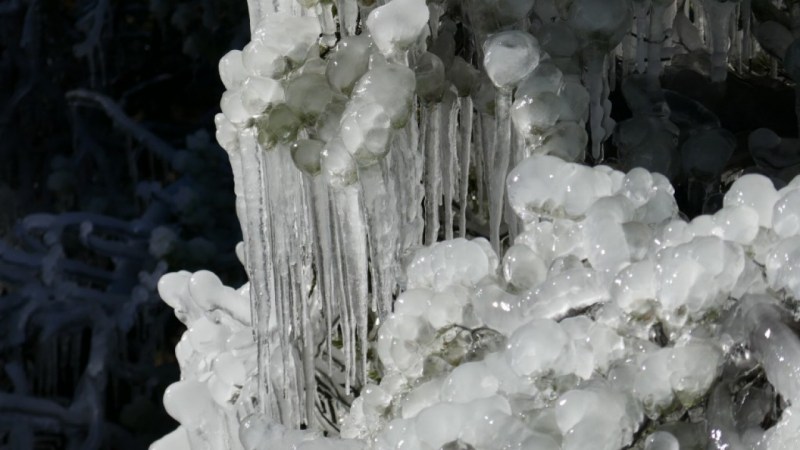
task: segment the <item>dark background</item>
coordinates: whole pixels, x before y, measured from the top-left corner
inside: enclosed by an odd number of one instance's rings
[[[231,48],[240,48],[250,38],[245,1],[213,0],[184,1],[178,0],[0,0],[0,285],[0,448],[142,449],[178,425],[165,413],[161,400],[165,387],[180,378],[173,348],[184,329],[154,290],[155,279],[164,271],[211,269],[227,284],[238,287],[245,279],[232,249],[241,238],[233,207],[233,190],[227,154],[215,143],[213,121],[223,89],[217,73],[217,60]],[[159,248],[157,236],[168,236]]]

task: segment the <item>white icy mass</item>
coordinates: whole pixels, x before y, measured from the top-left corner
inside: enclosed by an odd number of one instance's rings
[[[714,161],[698,152],[670,161],[670,123],[644,106],[615,132],[608,99],[615,49],[631,27],[654,34],[640,41],[630,64],[646,75],[647,92],[657,89],[663,39],[677,12],[671,0],[497,0],[462,3],[462,18],[452,18],[445,3],[403,0],[373,3],[344,0],[331,2],[251,1],[252,42],[224,56],[219,70],[226,89],[216,121],[218,140],[230,156],[245,242],[236,249],[251,281],[237,290],[224,286],[210,271],[169,273],[159,282],[159,292],[188,329],[175,350],[183,376],[165,392],[164,405],[181,426],[151,446],[153,450],[192,449],[495,449],[588,450],[795,449],[800,443],[800,347],[793,310],[800,295],[800,177],[778,190],[765,175],[746,174],[733,183],[717,213],[682,219],[668,177],[638,167],[624,172],[606,165],[582,165],[587,153],[602,159],[602,143],[613,134],[632,159],[714,173]],[[709,37],[713,79],[724,78],[732,5],[751,2],[704,0],[705,19],[697,19]],[[725,153],[731,147],[720,133],[698,136],[692,147]],[[472,62],[456,52],[456,39],[471,32]],[[768,133],[753,134],[753,148],[775,141]],[[632,106],[642,93],[624,92]],[[467,229],[478,222],[482,233]]]

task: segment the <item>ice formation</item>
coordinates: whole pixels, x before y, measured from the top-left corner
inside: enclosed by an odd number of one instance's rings
[[[796,299],[800,296],[800,177],[777,191],[770,179],[756,173],[739,177],[729,190],[718,213],[681,219],[668,177],[637,166],[662,171],[683,170],[698,180],[721,176],[716,156],[732,152],[730,136],[713,124],[687,141],[676,159],[675,125],[664,116],[665,98],[658,85],[663,50],[673,24],[688,47],[704,44],[698,32],[707,32],[712,80],[725,79],[733,13],[749,16],[750,1],[692,0],[693,22],[671,0],[466,1],[461,12],[444,3],[403,0],[373,3],[337,0],[335,18],[329,2],[251,1],[252,42],[222,58],[220,71],[226,90],[217,119],[217,139],[230,156],[244,241],[237,251],[251,282],[234,291],[208,272],[169,274],[162,278],[158,291],[188,328],[176,350],[183,377],[165,393],[165,407],[182,426],[153,445],[152,449],[509,449],[790,449],[800,437],[796,402],[800,401],[800,342],[795,332]],[[643,86],[633,76],[621,83],[634,118],[617,126],[611,118],[609,96],[619,46],[631,28],[639,32],[636,47],[622,67],[646,75]],[[614,133],[626,171],[582,164],[588,146],[594,162],[603,163],[603,142]],[[781,140],[761,131],[749,140],[754,156],[781,145]]]

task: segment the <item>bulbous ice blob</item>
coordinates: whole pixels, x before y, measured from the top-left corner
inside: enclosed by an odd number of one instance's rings
[[[186,311],[188,307],[193,306],[190,294],[188,288],[188,283],[192,274],[186,271],[181,271],[166,274],[159,279],[157,287],[159,295],[163,301],[178,313]]]
[[[341,137],[346,148],[360,166],[366,166],[376,163],[388,153],[390,136],[392,131],[389,117],[381,106],[373,103],[363,103],[345,112],[342,118],[341,127]]]
[[[769,253],[765,262],[767,279],[770,287],[776,290],[780,290],[784,289],[796,298],[800,298],[800,236],[793,236],[781,241]]]
[[[669,405],[673,399],[673,394],[669,380],[670,372],[670,358],[672,355],[672,350],[667,348],[658,350],[650,353],[639,356],[640,361],[639,366],[640,371],[635,376],[635,380],[632,387],[634,395],[642,402],[648,411],[657,411]]]
[[[614,195],[600,198],[586,211],[586,218],[598,218],[606,216],[613,220],[616,223],[622,224],[633,220],[635,212],[635,208],[632,201],[619,193]]]
[[[505,280],[519,290],[530,289],[534,287],[543,281],[547,275],[547,268],[543,260],[527,246],[519,244],[508,249],[503,259],[503,273]]]
[[[430,52],[425,52],[416,60],[414,69],[415,73],[417,95],[425,102],[431,103],[441,101],[443,95],[446,88],[445,71],[445,67],[439,57]]]
[[[366,26],[373,40],[380,51],[387,56],[396,54],[407,49],[419,39],[426,27],[429,19],[429,9],[423,0],[394,0],[371,11],[366,20]]]
[[[744,253],[741,246],[711,236],[694,238],[690,242],[660,251],[657,255],[656,270],[659,281],[658,296],[661,308],[666,312],[664,319],[680,326],[687,317],[696,320],[701,318],[710,310],[720,307],[722,302],[734,288],[739,277],[744,269]]]
[[[183,380],[172,384],[164,391],[164,405],[167,413],[185,427],[191,430],[196,430],[206,425],[215,420],[217,415],[205,384],[195,380]]]
[[[288,143],[294,140],[297,136],[298,130],[302,125],[301,121],[293,111],[289,107],[284,104],[279,104],[264,115],[255,120],[258,141],[260,145],[266,149],[270,149],[277,143]]]
[[[215,137],[220,146],[227,151],[230,152],[238,147],[238,136],[236,128],[232,122],[230,122],[223,113],[217,113],[214,118],[216,129]]]
[[[673,347],[670,359],[670,383],[679,400],[686,406],[692,405],[705,395],[718,375],[722,360],[722,354],[715,346],[702,342],[689,342],[687,345]]]
[[[504,334],[509,334],[526,322],[522,309],[520,297],[504,290],[493,280],[489,278],[481,281],[477,287],[472,299],[471,304],[478,319],[487,326]]]
[[[749,174],[743,176],[734,182],[724,197],[723,206],[735,206],[740,205],[747,206],[753,209],[758,213],[760,226],[767,228],[772,227],[773,210],[774,206],[778,199],[778,194],[769,178],[758,174]]]
[[[637,208],[647,203],[654,191],[654,182],[652,174],[646,170],[641,168],[634,168],[627,173],[624,178],[620,193],[630,199]]]
[[[396,316],[424,316],[430,307],[432,299],[435,293],[429,289],[421,288],[410,289],[400,294],[394,304],[394,311]]]
[[[512,30],[493,34],[484,42],[484,67],[489,77],[497,87],[510,88],[521,81],[533,71],[539,62],[541,52],[537,40],[531,35],[522,31]]]
[[[278,79],[284,75],[289,68],[285,55],[267,41],[257,40],[253,40],[245,46],[242,52],[242,62],[249,75]]]
[[[543,92],[548,92],[558,94],[564,85],[564,78],[562,73],[551,61],[542,61],[518,86],[515,93],[515,98],[530,97]]]
[[[194,273],[188,281],[188,290],[192,300],[198,307],[202,311],[208,313],[223,312],[229,316],[244,323],[249,323],[251,314],[247,299],[240,296],[233,289],[223,285],[219,278],[213,273],[205,270],[201,270]]]
[[[553,368],[555,363],[566,348],[569,338],[565,331],[554,321],[547,319],[534,319],[516,330],[509,339],[508,348],[506,352],[506,359],[516,374],[523,376],[535,376]]]
[[[423,374],[424,349],[428,347],[434,336],[435,331],[425,319],[415,316],[399,316],[391,315],[384,321],[379,330],[376,351],[385,368],[390,371],[398,371],[406,376],[416,378]]]
[[[263,113],[278,104],[284,102],[284,90],[278,81],[268,78],[250,76],[243,82],[241,91],[242,103],[244,108],[250,116],[255,116]]]
[[[455,87],[460,97],[470,96],[473,91],[477,88],[480,72],[474,67],[459,56],[455,56],[451,65],[447,69],[447,78]]]
[[[558,427],[562,434],[566,434],[580,422],[584,417],[600,407],[597,396],[594,392],[586,390],[571,390],[561,395],[555,405],[555,417]]]
[[[719,228],[718,236],[725,240],[738,243],[744,245],[750,244],[757,236],[759,229],[759,217],[757,212],[751,208],[746,206],[726,206],[713,215],[713,221],[715,226]]]
[[[436,293],[431,300],[431,305],[427,313],[427,319],[435,328],[440,329],[455,324],[460,324],[464,323],[464,309],[470,294],[460,287],[453,286],[443,291]]]
[[[239,126],[243,126],[251,117],[244,105],[242,99],[242,93],[240,88],[235,90],[229,90],[224,92],[220,101],[220,108],[227,119],[233,124]]]
[[[244,81],[247,77],[248,73],[243,64],[242,57],[242,51],[238,50],[231,50],[220,59],[219,68],[220,77],[226,89],[231,90],[238,88]]]
[[[208,388],[211,396],[217,405],[224,408],[234,402],[246,380],[246,369],[243,363],[231,353],[227,352],[219,355],[213,362],[213,373],[208,382]]]
[[[596,304],[607,301],[610,297],[608,289],[601,274],[594,270],[580,267],[573,269],[568,269],[550,277],[524,296],[522,303],[524,307],[524,314],[528,317],[542,317],[557,320],[566,316],[570,311],[581,310]]]
[[[664,431],[657,431],[648,436],[645,442],[645,450],[680,450],[680,445],[678,440],[671,433]]]
[[[625,233],[622,224],[608,216],[594,216],[586,219],[583,229],[585,244],[588,251],[588,260],[594,269],[602,271],[608,270],[614,273],[629,262],[631,258],[630,250],[627,245]]]
[[[618,45],[630,27],[632,19],[632,10],[630,2],[626,0],[572,0],[568,10],[567,22],[584,45],[589,45],[602,50],[609,51]]]
[[[442,386],[441,397],[443,401],[459,403],[466,403],[478,399],[490,397],[496,394],[499,388],[499,381],[488,368],[484,362],[467,362],[456,367],[445,380]]]
[[[646,259],[627,266],[618,273],[611,287],[611,296],[619,307],[628,314],[635,316],[644,316],[648,314],[656,302],[656,288],[655,267],[651,260]]]
[[[545,154],[558,157],[567,162],[582,162],[585,158],[585,150],[588,143],[588,135],[583,125],[577,122],[560,120],[552,127],[548,130],[540,145],[533,150],[538,154]],[[563,110],[561,116],[563,120]]]
[[[440,403],[423,410],[417,415],[415,422],[415,427],[419,440],[430,448],[440,449],[446,443],[457,439],[463,425],[463,418],[464,414],[461,406],[448,403]]]
[[[472,415],[464,427],[460,436],[462,441],[469,443],[476,448],[519,448],[522,442],[532,434],[528,427],[519,419],[501,411],[493,410]]]
[[[239,428],[239,439],[246,450],[254,450],[260,447],[268,445],[274,445],[282,440],[286,433],[286,428],[282,425],[278,423],[272,422],[265,416],[261,414],[251,414],[243,419]]]
[[[778,236],[785,238],[800,234],[800,190],[792,187],[787,189],[783,189],[779,192],[780,197],[773,207],[773,229]]]
[[[321,170],[321,154],[325,146],[324,142],[312,139],[301,139],[292,144],[290,148],[292,160],[299,170],[311,176],[317,175]]]
[[[328,58],[328,63],[325,74],[330,86],[346,95],[350,94],[356,82],[368,69],[371,42],[367,35],[345,36],[337,44],[336,49],[332,56]]]
[[[326,106],[324,111],[318,117],[314,128],[316,132],[316,138],[325,142],[327,142],[335,138],[339,133],[341,120],[346,108],[346,102],[342,101],[333,101]]]
[[[353,99],[369,103],[374,103],[381,106],[389,117],[391,124],[393,128],[402,128],[406,123],[410,115],[415,89],[415,76],[412,70],[403,65],[387,63],[376,63],[370,69],[356,84],[353,90]]]
[[[304,123],[313,123],[324,111],[328,104],[332,102],[334,95],[327,82],[324,76],[316,73],[304,73],[291,80],[286,87],[286,103]]]
[[[560,94],[565,101],[564,103],[567,108],[561,112],[561,119],[567,121],[584,122],[588,119],[590,96],[588,90],[579,82],[575,80],[566,80]]]
[[[560,117],[561,112],[564,108],[562,99],[556,94],[552,92],[541,92],[535,94],[517,99],[512,105],[511,114],[512,120],[517,131],[522,134],[528,143],[537,143],[548,130],[556,124]]]
[[[473,286],[492,271],[495,267],[490,267],[489,258],[479,244],[462,238],[437,243],[427,248],[420,249],[414,255],[406,268],[409,287],[424,287],[439,292],[452,285]]]
[[[263,17],[254,31],[252,42],[259,42],[266,43],[280,54],[297,66],[302,65],[312,48],[317,44],[321,31],[319,20],[313,16],[297,16],[281,14],[270,14]]]
[[[335,187],[339,188],[351,185],[358,180],[358,171],[356,162],[347,150],[341,138],[337,136],[326,144],[321,154],[320,161],[321,169],[327,177],[330,184]]]
[[[424,409],[434,405],[440,401],[440,394],[441,388],[444,378],[440,376],[429,381],[424,382],[417,386],[410,392],[403,397],[400,406],[400,414],[404,419],[413,418],[417,416]]]
[[[611,181],[607,173],[572,163],[567,163],[556,157],[547,155],[533,155],[520,162],[510,173],[507,179],[508,197],[511,207],[522,220],[527,222],[537,218],[542,214],[557,216],[581,217],[596,199],[611,194]]]

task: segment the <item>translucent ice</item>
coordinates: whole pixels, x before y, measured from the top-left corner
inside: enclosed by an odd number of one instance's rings
[[[725,194],[724,201],[724,206],[747,206],[754,209],[758,213],[760,226],[768,228],[772,227],[773,208],[778,199],[778,194],[773,185],[771,180],[763,175],[753,174],[749,174],[741,177],[730,187],[729,191]]]
[[[504,31],[490,36],[484,44],[484,66],[488,75],[494,84],[499,87],[510,87],[517,84],[530,74],[539,63],[540,55],[540,49],[537,40],[528,33],[521,31]]]
[[[554,321],[547,319],[535,319],[517,329],[510,337],[506,357],[511,367],[516,374],[531,376],[539,375],[553,368],[555,363],[564,351],[569,341],[567,333]]]
[[[377,48],[385,55],[389,56],[405,50],[419,39],[429,19],[429,11],[425,3],[420,0],[393,0],[371,11],[366,20],[366,26]]]
[[[348,36],[341,39],[337,44],[335,52],[328,62],[325,75],[331,87],[347,95],[351,92],[356,82],[368,69],[370,50],[370,40],[364,35]]]

